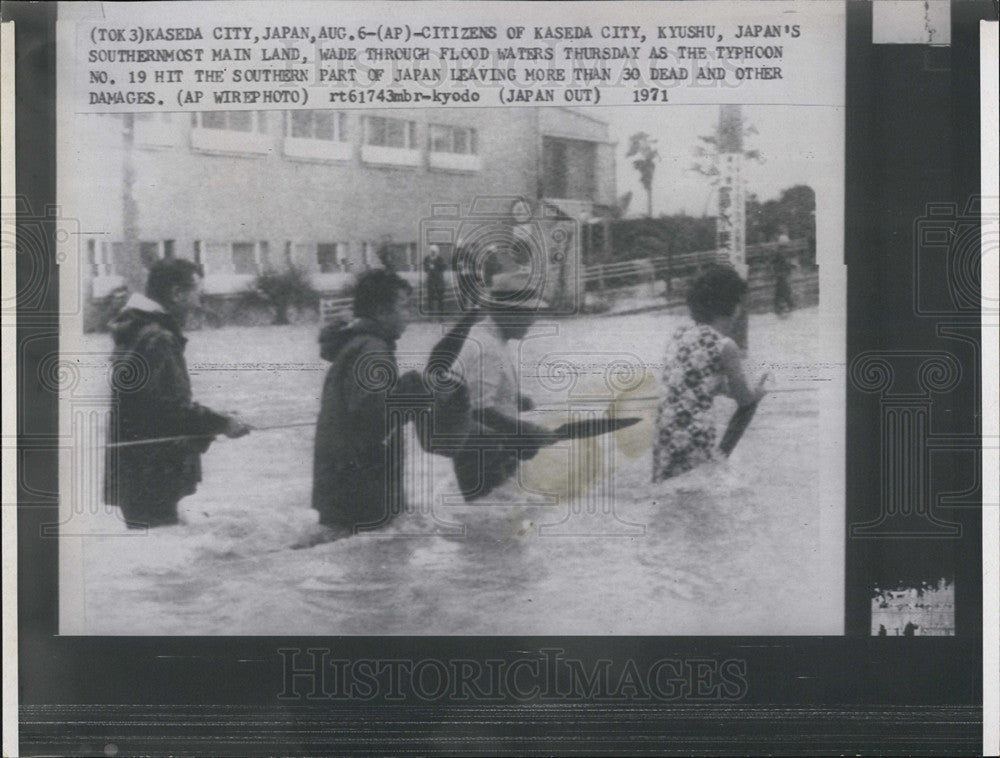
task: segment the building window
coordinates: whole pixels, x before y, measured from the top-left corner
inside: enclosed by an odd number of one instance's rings
[[[134,119],[133,124],[146,123],[172,123],[172,114],[168,112],[162,113],[136,113],[132,114]]]
[[[429,128],[429,164],[431,168],[455,171],[479,171],[482,167],[479,155],[478,136],[475,129],[467,127],[433,124]]]
[[[475,129],[466,127],[432,124],[430,127],[429,142],[431,153],[445,153],[465,155],[473,155],[478,154],[477,134]]]
[[[203,268],[205,277],[233,275],[254,276],[270,266],[268,241],[250,242],[246,241],[234,242],[214,242],[196,241],[194,247],[194,261]]]
[[[261,154],[269,152],[271,146],[267,131],[267,113],[254,111],[213,111],[192,113],[191,139],[193,148],[213,152],[248,153]]]
[[[232,256],[233,272],[237,274],[256,275],[258,271],[257,261],[255,253],[255,248],[253,243],[234,243],[232,246]]]
[[[231,273],[230,269],[230,262],[228,259],[231,253],[229,244],[223,243],[215,243],[208,242],[200,244],[200,250],[202,259],[201,264],[207,277],[217,274]]]
[[[378,259],[375,255],[376,245],[370,242],[362,242],[362,265],[367,270],[375,267],[378,263]]]
[[[346,243],[320,243],[316,245],[316,258],[320,273],[338,273],[347,271],[348,266],[347,249]]]
[[[211,111],[192,113],[192,125],[197,128],[241,132],[258,132],[262,133],[266,131],[266,113],[257,111]]]
[[[351,160],[352,147],[348,141],[348,119],[347,114],[334,111],[288,111],[285,116],[285,127],[284,154],[290,157],[317,160]]]
[[[103,241],[99,243],[93,239],[87,239],[87,263],[92,277],[105,277],[114,275],[114,269],[108,243]]]
[[[404,119],[380,117],[364,117],[364,126],[363,143],[361,149],[361,157],[364,162],[377,165],[415,167],[421,166],[423,160],[421,150],[417,147],[416,122]]]
[[[545,197],[560,199],[576,199],[594,201],[596,194],[596,144],[588,141],[548,137],[543,137],[543,193]]]
[[[406,243],[382,242],[376,246],[375,252],[379,267],[383,267],[395,271],[418,270],[417,258],[417,243]]]
[[[123,253],[123,243],[110,243],[88,238],[86,246],[86,264],[91,276],[91,296],[98,299],[107,297],[123,286],[124,282],[121,276],[117,275],[115,271],[114,260],[120,260]]]
[[[346,142],[348,138],[346,114],[333,111],[308,111],[299,110],[288,112],[285,124],[286,136],[298,139],[305,139]]]
[[[365,144],[375,146],[397,148],[411,150],[416,147],[416,122],[402,119],[370,116],[365,118]]]

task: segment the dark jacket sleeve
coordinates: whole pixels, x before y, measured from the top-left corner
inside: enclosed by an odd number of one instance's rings
[[[356,429],[357,441],[363,446],[379,443],[386,437],[388,415],[387,400],[398,379],[398,368],[393,351],[387,343],[369,335],[351,346],[351,358],[346,366],[342,388],[345,406],[357,423]]]
[[[136,354],[145,362],[148,372],[148,381],[144,382],[136,393],[135,402],[143,404],[143,412],[156,426],[155,433],[160,436],[215,434],[222,433],[228,422],[228,418],[193,401],[189,379],[181,345],[178,339],[168,332],[157,330],[137,345]]]

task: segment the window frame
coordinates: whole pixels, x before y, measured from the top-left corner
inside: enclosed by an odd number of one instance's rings
[[[384,166],[417,168],[423,165],[423,153],[419,141],[418,124],[416,120],[389,116],[364,115],[362,119],[361,142],[361,158],[365,163]],[[378,129],[385,130],[381,140],[388,142],[389,128],[392,124],[403,125],[403,146],[386,144],[372,141],[375,137]]]
[[[269,122],[266,111],[197,111],[191,113],[191,149],[200,151],[259,155],[269,153],[272,147],[271,137],[269,133]],[[232,129],[230,119],[237,114],[249,114],[251,119],[251,130]],[[205,115],[210,113],[212,120],[220,116],[225,119],[226,125],[222,127],[205,125]]]
[[[324,110],[322,111],[286,111],[283,120],[283,153],[287,158],[317,161],[350,161],[353,156],[353,146],[347,113],[337,110]],[[315,117],[317,113],[330,114],[333,118],[333,138],[315,137]],[[311,136],[293,136],[294,118],[297,113],[310,113]]]
[[[391,116],[377,116],[365,115],[364,120],[363,144],[367,146],[391,148],[399,150],[418,150],[416,128],[417,123],[415,120]],[[370,141],[373,125],[375,121],[383,122],[386,129],[393,124],[403,125],[404,145],[399,145],[374,142]]]
[[[430,123],[428,131],[428,149],[430,153],[470,156],[479,156],[478,134],[475,127],[460,125],[436,123]],[[435,130],[446,130],[449,140],[449,149],[440,150],[435,148]],[[459,132],[466,133],[468,137],[468,149],[463,151],[455,149],[455,137]]]
[[[285,111],[284,126],[284,138],[307,141],[345,143],[350,141],[350,131],[348,127],[348,114],[338,110],[298,110],[294,111]],[[316,136],[315,131],[316,117],[320,115],[328,115],[332,117],[333,136],[329,138]],[[294,120],[300,114],[310,117],[311,134],[304,136],[294,134]]]
[[[480,154],[480,142],[478,130],[471,126],[453,124],[431,123],[428,127],[427,147],[428,151],[428,163],[431,169],[458,172],[477,172],[482,170],[483,163]],[[466,152],[459,152],[455,149],[458,133],[466,134],[467,148]],[[447,137],[447,149],[440,150],[436,149],[435,141],[440,135],[440,130],[445,130]]]
[[[270,248],[268,240],[259,240],[243,239],[231,240],[197,239],[194,243],[194,262],[201,266],[206,283],[213,278],[220,279],[236,277],[241,281],[252,279],[265,271],[270,261]],[[256,273],[236,272],[235,245],[251,245]],[[227,261],[228,270],[219,270],[218,262],[220,258]]]

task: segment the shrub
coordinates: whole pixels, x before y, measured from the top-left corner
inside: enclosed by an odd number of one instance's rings
[[[290,323],[289,314],[291,309],[312,308],[318,304],[318,295],[306,274],[293,265],[281,271],[268,270],[256,277],[248,290],[241,294],[242,301],[248,305],[263,303],[272,309],[274,315],[272,325],[282,325]]]

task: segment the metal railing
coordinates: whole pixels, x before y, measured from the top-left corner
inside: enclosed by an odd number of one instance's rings
[[[664,295],[664,306],[682,303],[684,294],[691,279],[709,264],[727,262],[726,252],[718,250],[706,250],[587,265],[582,270],[580,278],[585,291],[600,292],[631,287],[649,287],[649,296]],[[749,268],[749,300],[753,302],[770,297],[773,290],[773,283],[769,263],[771,254],[780,249],[790,258],[801,260],[808,249],[807,240],[797,240],[789,243],[768,243],[748,246],[746,255]],[[320,299],[320,318],[325,322],[333,318],[349,317],[352,298],[334,295]],[[457,295],[453,287],[445,287],[444,306],[447,312],[457,304]],[[661,290],[658,282],[665,282]]]

